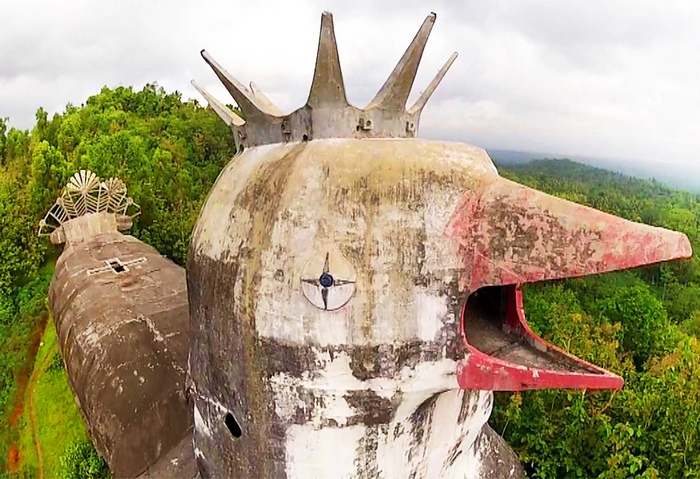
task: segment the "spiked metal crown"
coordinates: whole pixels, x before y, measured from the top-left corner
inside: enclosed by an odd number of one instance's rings
[[[349,104],[346,95],[335,37],[332,13],[324,12],[322,16],[319,43],[312,86],[306,105],[285,116],[252,82],[249,89],[228,73],[204,50],[200,53],[230,93],[242,112],[245,120],[212,96],[193,81],[193,85],[206,99],[213,110],[231,127],[237,145],[248,147],[266,144],[290,142],[327,138],[416,138],[421,113],[428,100],[456,58],[458,53],[453,53],[415,103],[406,110],[406,105],[425,46],[436,18],[434,12],[427,16],[415,37],[382,87],[366,107],[361,109]]]

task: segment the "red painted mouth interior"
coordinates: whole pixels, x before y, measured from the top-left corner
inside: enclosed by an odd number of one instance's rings
[[[520,285],[482,287],[470,296],[462,312],[461,330],[463,342],[470,354],[458,365],[458,379],[461,388],[503,391],[518,391],[534,389],[621,389],[624,383],[621,377],[580,359],[538,337],[529,327],[525,318]]]

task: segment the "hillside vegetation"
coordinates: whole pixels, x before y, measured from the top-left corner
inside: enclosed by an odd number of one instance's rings
[[[579,279],[528,285],[525,290],[525,310],[528,320],[540,335],[584,359],[624,376],[626,386],[620,392],[546,391],[498,395],[491,423],[516,451],[532,477],[555,478],[700,477],[700,348],[696,337],[700,332],[700,270],[697,254],[690,260]],[[502,175],[537,189],[632,220],[683,231],[689,236],[695,252],[700,246],[700,195],[671,190],[656,182],[631,178],[564,160],[547,160],[499,168]]]
[[[21,463],[17,472],[19,476],[36,478],[51,477],[71,477],[94,478],[105,477],[109,474],[106,465],[95,452],[79,410],[75,404],[69,382],[59,350],[56,332],[53,322],[49,319],[38,350],[32,374],[25,393],[22,419],[18,425]],[[82,449],[86,449],[84,454],[76,454]]]
[[[9,130],[0,122],[0,387],[0,474],[30,474],[48,465],[67,477],[98,477],[104,473],[85,439],[56,351],[55,338],[43,329],[49,319],[45,296],[52,272],[51,263],[61,251],[36,235],[36,226],[69,177],[79,169],[90,169],[103,178],[118,175],[142,210],[130,232],[177,262],[184,265],[190,233],[203,200],[219,172],[235,152],[230,132],[214,115],[194,102],[183,102],[178,93],[168,94],[152,84],[138,92],[128,88],[104,89],[80,107],[70,106],[51,118],[40,108],[32,131]],[[513,445],[531,476],[547,478],[578,477],[696,477],[700,475],[700,351],[696,337],[700,332],[700,270],[697,257],[692,260],[592,278],[528,285],[525,292],[526,312],[536,332],[579,356],[624,376],[627,384],[621,392],[548,391],[498,395],[491,425]],[[672,190],[654,182],[633,179],[565,161],[542,161],[500,170],[503,175],[530,186],[637,221],[676,229],[687,233],[697,251],[699,245],[700,197]],[[46,427],[32,427],[28,403],[36,414],[65,416],[65,432],[46,429],[54,418],[45,418]],[[42,448],[42,466],[35,452]]]
[[[39,398],[34,407],[49,408],[42,402],[47,396],[23,389],[27,387],[56,387],[55,411],[62,411],[67,400],[73,408],[72,395],[57,392],[68,385],[50,372],[40,376],[51,384],[30,380],[32,370],[40,342],[47,318],[46,295],[52,272],[50,264],[62,249],[50,245],[47,238],[37,238],[38,222],[52,204],[70,176],[81,169],[89,169],[105,179],[114,175],[124,180],[134,201],[142,208],[130,233],[155,247],[161,252],[182,265],[185,261],[190,233],[202,203],[219,172],[235,152],[229,129],[211,113],[194,102],[183,102],[179,93],[169,94],[152,84],[139,91],[129,88],[104,89],[80,107],[69,105],[64,112],[49,119],[44,109],[37,110],[35,127],[30,131],[7,129],[7,121],[0,119],[0,287],[0,476],[9,473],[32,476],[38,462],[28,451],[26,398]],[[44,445],[51,453],[46,460],[49,466],[62,459],[56,449],[61,448],[69,463],[63,470],[71,477],[87,477],[100,468],[75,462],[93,457],[78,431],[62,433],[60,437],[40,428],[37,435],[60,443]],[[58,367],[52,358],[48,364]]]

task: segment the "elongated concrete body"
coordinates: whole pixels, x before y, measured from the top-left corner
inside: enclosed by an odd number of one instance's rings
[[[190,435],[192,420],[185,396],[185,377],[188,349],[188,304],[184,269],[162,256],[153,247],[118,231],[119,223],[130,223],[111,211],[97,208],[95,199],[109,196],[109,189],[90,173],[80,173],[89,180],[94,179],[92,187],[77,186],[72,193],[63,194],[53,209],[54,217],[65,220],[50,234],[53,241],[66,243],[63,252],[57,261],[49,292],[49,299],[57,330],[62,354],[74,393],[97,450],[106,460],[115,477],[163,477],[160,472],[171,471],[177,477],[195,477]],[[70,194],[76,199],[77,208],[69,207]],[[66,219],[59,211],[76,213]]]

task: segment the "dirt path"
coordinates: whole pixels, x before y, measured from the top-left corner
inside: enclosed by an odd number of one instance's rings
[[[14,407],[9,417],[10,428],[14,430],[17,426],[17,422],[23,413],[23,404],[24,394],[28,381],[28,376],[23,372],[20,376],[18,382],[20,393],[19,393]],[[7,461],[8,469],[9,473],[15,473],[20,469],[21,461],[20,451],[18,445],[15,443],[10,444],[9,453]]]
[[[44,474],[43,459],[40,440],[39,439],[37,422],[35,417],[34,402],[34,396],[36,383],[40,375],[46,368],[48,362],[51,357],[51,354],[46,354],[41,363],[34,371],[27,388],[29,413],[32,431],[33,442],[37,456],[38,474],[38,479],[44,479]]]
[[[32,337],[28,353],[27,361],[18,373],[17,377],[18,391],[14,408],[9,417],[9,423],[12,430],[16,430],[18,419],[22,416],[23,410],[23,405],[26,392],[29,386],[30,379],[33,372],[33,367],[40,344],[48,319],[48,313],[43,311],[34,331]],[[18,444],[12,443],[9,449],[9,457],[7,458],[8,470],[11,473],[17,473],[21,467],[21,456]]]

